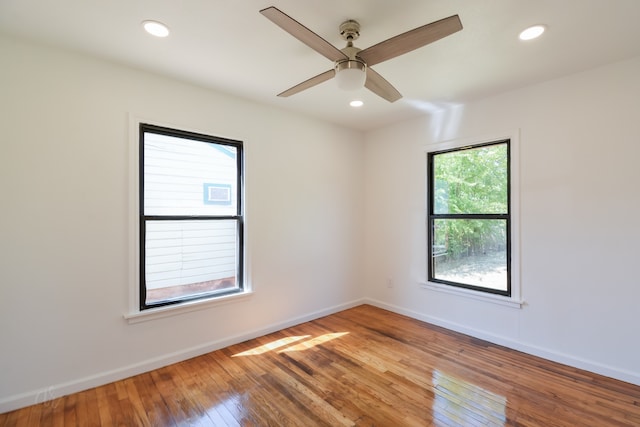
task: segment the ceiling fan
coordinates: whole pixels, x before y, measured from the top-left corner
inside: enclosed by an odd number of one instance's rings
[[[402,97],[401,93],[379,74],[369,67],[409,52],[450,35],[462,29],[462,25],[458,15],[454,15],[419,27],[396,36],[362,50],[353,45],[353,41],[359,37],[360,27],[359,22],[352,20],[347,20],[339,26],[340,33],[347,43],[346,47],[342,49],[337,48],[298,22],[275,7],[271,6],[260,11],[260,13],[293,36],[330,60],[334,62],[334,68],[324,72],[282,92],[277,96],[286,97],[298,93],[335,77],[338,81],[338,86],[344,89],[356,89],[363,86],[390,102],[394,102]]]

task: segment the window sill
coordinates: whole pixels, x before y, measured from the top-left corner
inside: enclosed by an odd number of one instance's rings
[[[520,309],[526,304],[522,299],[517,298],[478,292],[477,291],[454,287],[437,283],[425,281],[420,283],[421,288],[429,290],[468,298],[477,300]]]
[[[133,324],[173,316],[204,309],[248,298],[254,293],[250,291],[217,297],[210,299],[198,300],[175,305],[165,306],[157,308],[128,313],[123,316],[129,324]]]

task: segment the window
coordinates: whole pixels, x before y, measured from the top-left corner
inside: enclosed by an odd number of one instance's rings
[[[428,281],[437,283],[511,297],[512,293],[512,279],[511,256],[512,252],[511,181],[511,139],[479,144],[454,147],[427,153],[428,167]]]
[[[242,172],[243,146],[241,142],[141,123],[139,135],[139,184],[140,310],[242,292],[243,288],[243,259]]]

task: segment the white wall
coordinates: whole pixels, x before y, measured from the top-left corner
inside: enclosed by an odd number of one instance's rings
[[[640,227],[637,216],[640,211],[640,167],[640,57],[469,104],[451,108],[437,115],[402,123],[366,135],[365,276],[371,301],[380,306],[525,351],[628,381],[640,384],[640,341],[638,337],[638,310],[640,298],[640,281],[637,269],[640,240]],[[520,224],[521,291],[527,305],[518,309],[420,288],[419,283],[426,280],[425,205],[425,146],[447,140],[499,134],[514,129],[520,130]],[[392,289],[387,287],[386,278],[393,278],[395,285]]]
[[[640,58],[623,62],[455,108],[438,115],[401,123],[366,135],[132,69],[41,46],[0,38],[0,130],[0,216],[0,412],[159,366],[265,332],[366,301],[509,346],[640,384],[640,346],[637,336],[637,312],[640,284],[635,269],[640,231],[635,215],[640,210],[639,167]],[[123,318],[129,307],[129,113],[178,127],[246,141],[247,229],[250,273],[255,293],[247,299],[177,316],[129,325]],[[519,128],[521,137],[521,246],[522,294],[527,303],[521,310],[439,293],[418,286],[425,278],[425,145],[445,140],[483,136]],[[393,278],[394,288],[387,288],[387,278]]]
[[[74,54],[0,37],[0,127],[2,134],[0,145],[0,349],[0,412],[139,372],[294,323],[350,306],[363,296],[360,288],[364,158],[362,134],[132,69]],[[255,292],[250,298],[186,314],[131,325],[122,317],[129,309],[129,256],[129,113],[160,123],[246,142],[246,208],[250,277]]]

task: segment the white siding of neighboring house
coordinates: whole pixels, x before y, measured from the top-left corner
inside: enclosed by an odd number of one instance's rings
[[[236,211],[236,155],[233,147],[227,148],[219,145],[145,133],[144,193],[145,215],[234,215]],[[236,230],[237,224],[235,220],[219,220],[213,221],[190,220],[186,221],[148,221],[146,227],[146,289],[155,289],[233,277],[236,273]],[[205,203],[205,183],[212,184],[229,185],[231,189],[231,203],[223,205]]]

